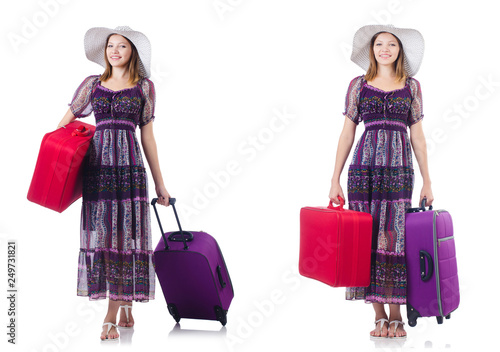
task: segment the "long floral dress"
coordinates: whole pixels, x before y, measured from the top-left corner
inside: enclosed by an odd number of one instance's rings
[[[410,207],[414,181],[411,146],[407,131],[408,127],[418,122],[423,118],[421,89],[418,81],[413,78],[408,78],[404,88],[386,92],[369,85],[362,75],[353,79],[349,86],[346,98],[346,109],[344,115],[357,124],[364,120],[365,129],[356,146],[348,174],[348,195],[349,209],[370,213],[374,219],[373,234],[371,276],[371,286],[347,288],[346,300],[364,299],[368,303],[406,304],[407,277],[405,255],[405,212]]]
[[[87,77],[75,92],[70,108],[74,115],[79,118],[87,116],[93,111],[96,122],[96,131],[89,149],[89,155],[84,176],[80,237],[80,250],[78,264],[78,277],[77,296],[88,296],[90,300],[109,298],[115,300],[146,302],[154,298],[155,282],[151,236],[150,215],[147,186],[147,177],[140,148],[135,131],[137,125],[141,127],[151,122],[154,118],[155,92],[153,83],[147,79],[141,79],[137,85],[131,88],[115,91],[102,87],[98,75]]]

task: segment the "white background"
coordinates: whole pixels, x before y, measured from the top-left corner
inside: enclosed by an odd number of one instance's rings
[[[488,1],[432,1],[416,0],[346,1],[294,0],[87,1],[28,0],[1,4],[2,125],[1,129],[0,292],[1,349],[11,347],[4,332],[7,321],[7,239],[18,241],[18,351],[74,351],[122,347],[164,350],[246,351],[286,349],[332,351],[341,348],[364,351],[376,348],[468,350],[487,346],[497,335],[493,320],[499,313],[495,287],[498,275],[498,148],[500,83],[497,14]],[[107,301],[91,302],[76,295],[77,262],[79,247],[80,200],[60,215],[25,200],[43,134],[54,129],[66,111],[72,95],[85,76],[102,73],[102,68],[86,59],[83,48],[84,32],[94,26],[115,27],[125,24],[146,34],[152,43],[152,78],[157,88],[155,131],[166,188],[178,201],[184,229],[207,231],[216,237],[226,258],[236,294],[229,312],[227,328],[220,330],[220,323],[183,320],[179,331],[168,313],[159,284],[155,301],[134,305],[135,331],[123,332],[119,343],[100,344],[99,335]],[[364,303],[344,301],[344,289],[335,289],[298,275],[299,209],[308,205],[326,205],[339,133],[343,124],[344,97],[350,80],[364,72],[349,60],[352,37],[360,26],[379,23],[419,29],[426,40],[424,61],[416,77],[422,85],[424,104],[424,126],[429,148],[429,164],[436,207],[449,210],[454,220],[461,290],[461,307],[440,327],[433,319],[420,319],[416,328],[407,327],[409,336],[405,343],[369,341],[368,334],[373,327],[373,309]],[[171,209],[161,209],[165,229],[176,228]],[[413,200],[415,207],[422,183],[418,170]],[[221,176],[229,162],[238,171],[225,178]],[[161,237],[154,217],[152,227],[155,244]],[[275,118],[288,113],[287,123],[280,125]],[[346,193],[346,171],[341,180]],[[219,175],[219,184],[214,182],[213,175]]]

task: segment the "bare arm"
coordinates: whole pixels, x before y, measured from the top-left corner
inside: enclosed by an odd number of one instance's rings
[[[62,119],[59,123],[57,127],[59,128],[63,127],[68,124],[74,121],[76,118],[72,112],[70,108],[68,110]]]
[[[329,197],[333,203],[337,204],[341,203],[338,200],[338,196],[340,196],[345,200],[344,194],[340,185],[340,176],[344,167],[346,161],[352,147],[354,141],[356,128],[357,126],[353,121],[346,117],[344,123],[343,129],[340,136],[337,151],[335,165],[333,176],[331,182],[331,187]]]
[[[420,121],[410,126],[410,140],[418,163],[421,175],[423,179],[423,185],[422,190],[420,194],[419,203],[420,204],[423,198],[427,198],[426,205],[427,206],[431,205],[434,199],[432,192],[431,186],[431,182],[429,174],[428,166],[427,153],[427,149],[425,137],[422,126],[422,122]]]
[[[151,122],[141,128],[141,143],[143,147],[146,158],[148,162],[155,185],[156,193],[158,197],[158,203],[166,206],[170,205],[168,200],[170,196],[164,185],[163,179],[159,164],[157,148],[156,142],[154,137],[153,128],[153,122]]]

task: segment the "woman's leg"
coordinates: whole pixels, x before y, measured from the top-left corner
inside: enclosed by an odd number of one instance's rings
[[[132,314],[132,302],[124,301],[120,301],[120,306],[129,306],[128,311],[128,322],[127,319],[127,315],[125,311],[125,308],[121,308],[120,311],[120,319],[118,325],[121,327],[133,327],[134,325],[134,320]]]
[[[389,322],[390,321],[391,322],[396,320],[401,321],[402,321],[402,317],[400,309],[401,306],[398,304],[389,304],[390,314]],[[390,324],[389,335],[389,337],[399,337],[406,336],[406,332],[402,324],[398,324],[396,331],[395,330],[396,324]]]
[[[108,311],[104,319],[104,323],[110,322],[114,324],[116,324],[116,318],[118,310],[120,305],[120,301],[114,301],[110,299],[108,307]],[[114,326],[110,329],[108,335],[107,332],[108,325],[105,325],[101,334],[101,340],[105,340],[106,338],[106,333],[108,336],[108,339],[115,339],[119,337],[118,331]]]
[[[370,334],[371,336],[380,337],[387,337],[388,335],[388,323],[386,322],[379,322],[376,326],[374,330],[372,330]],[[378,303],[372,303],[376,315],[375,317],[375,321],[379,320],[380,319],[387,319],[387,313],[386,315],[384,304]]]

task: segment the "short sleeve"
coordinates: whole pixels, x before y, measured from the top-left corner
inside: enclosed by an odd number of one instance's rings
[[[86,78],[80,85],[75,92],[71,102],[69,105],[72,112],[75,117],[80,118],[88,116],[92,112],[91,97],[92,93],[94,90],[100,76],[98,75],[94,75]]]
[[[142,127],[153,121],[155,117],[154,115],[156,95],[154,85],[152,81],[145,78],[141,80],[140,85],[144,101],[143,102],[143,106],[139,122],[139,127]]]
[[[408,120],[408,127],[418,122],[423,119],[422,98],[422,94],[420,84],[416,79],[410,77],[410,86],[412,98]]]
[[[345,110],[343,115],[347,117],[351,120],[357,125],[362,119],[358,109],[360,93],[362,86],[363,80],[363,76],[358,76],[350,82],[346,96],[345,103]]]

